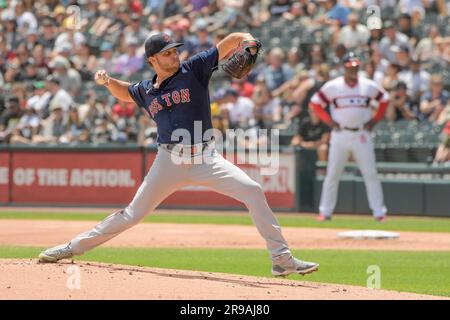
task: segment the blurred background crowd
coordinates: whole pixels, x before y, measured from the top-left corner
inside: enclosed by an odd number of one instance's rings
[[[280,142],[285,145],[295,145],[318,149],[319,160],[326,160],[329,131],[308,109],[309,99],[326,81],[344,74],[340,60],[348,50],[355,51],[362,59],[360,74],[375,81],[390,92],[390,103],[385,119],[374,129],[373,136],[377,145],[393,146],[409,144],[425,150],[414,157],[400,158],[405,161],[428,161],[430,156],[437,162],[450,162],[450,2],[443,0],[310,0],[129,0],[42,0],[36,1],[0,0],[0,144],[73,144],[136,143],[140,145],[155,144],[156,130],[154,123],[132,104],[116,101],[105,89],[94,84],[93,75],[97,69],[105,69],[113,77],[132,82],[152,77],[153,73],[144,60],[143,42],[153,32],[165,32],[184,44],[179,50],[182,60],[213,46],[231,32],[249,32],[262,41],[264,50],[257,66],[245,80],[232,79],[220,69],[213,75],[211,87],[213,126],[223,132],[229,129],[242,128],[257,137],[261,129],[280,128]],[[381,153],[377,153],[378,160],[386,160]],[[375,4],[379,10],[367,9]]]

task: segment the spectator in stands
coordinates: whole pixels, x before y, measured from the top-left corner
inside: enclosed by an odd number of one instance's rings
[[[412,15],[418,12],[422,17],[425,13],[425,9],[423,3],[423,1],[413,0],[399,0],[398,6],[401,13],[406,13],[410,15]]]
[[[54,49],[58,52],[63,51],[64,44],[70,44],[73,49],[78,49],[81,44],[82,43],[86,42],[86,36],[81,32],[77,30],[77,27],[73,21],[66,19],[63,23],[64,28],[64,32],[60,33],[57,37],[55,41]]]
[[[410,98],[407,93],[407,85],[403,82],[398,82],[394,91],[390,95],[390,99],[388,108],[385,116],[387,120],[393,122],[401,120],[410,120],[415,119],[418,112],[417,108],[413,112],[413,104]]]
[[[423,38],[419,41],[415,50],[415,53],[417,57],[420,61],[424,62],[428,61],[431,57],[433,52],[434,52],[436,44],[436,40],[439,36],[440,38],[439,28],[435,25],[431,25],[427,37]]]
[[[14,15],[7,14],[3,19],[5,25],[4,28],[4,37],[7,45],[7,49],[12,51],[17,47],[21,40],[22,35],[17,28],[17,23],[15,18]]]
[[[268,86],[269,90],[273,91],[279,87],[285,82],[291,79],[294,75],[293,71],[284,63],[285,55],[282,49],[278,47],[275,47],[270,50],[269,57],[269,65],[266,66],[262,73]]]
[[[338,41],[339,44],[343,44],[348,50],[362,47],[368,43],[370,36],[369,29],[365,26],[359,23],[359,18],[357,14],[353,13],[348,15],[348,25],[344,26],[340,31]]]
[[[141,25],[141,16],[138,14],[134,13],[130,15],[131,24],[127,26],[124,28],[125,40],[126,43],[128,39],[133,38],[137,39],[138,44],[139,43],[144,43],[149,34],[149,30],[145,28],[145,27]]]
[[[374,17],[374,21],[373,24],[374,25],[369,28],[370,36],[367,43],[368,47],[371,48],[374,46],[378,47],[381,40],[383,36],[382,23],[381,19],[377,17]]]
[[[193,50],[192,54],[195,54],[202,51],[209,49],[214,45],[210,37],[208,30],[208,23],[205,19],[201,18],[196,21],[194,27],[195,35],[196,36],[191,39],[193,43]]]
[[[275,18],[281,18],[284,14],[289,12],[291,8],[292,4],[293,1],[289,0],[272,0],[269,5],[268,8],[268,12],[270,17]]]
[[[289,69],[293,70],[293,73],[296,74],[305,69],[305,64],[302,62],[300,50],[296,47],[291,47],[288,51],[287,56],[287,60],[286,65]]]
[[[113,69],[112,67],[114,73],[119,74],[125,77],[128,77],[133,74],[139,71],[143,68],[144,64],[143,56],[137,54],[137,49],[139,45],[137,39],[133,38],[129,38],[125,43],[126,49],[126,53],[117,57],[113,64]]]
[[[76,71],[78,71],[80,76],[83,81],[87,81],[92,80],[92,70],[95,70],[97,63],[97,58],[91,52],[91,48],[87,42],[85,42],[80,44],[79,50],[75,50],[75,54],[72,59],[73,64]],[[72,55],[74,54],[72,51]]]
[[[36,112],[33,107],[27,107],[23,115],[20,119],[17,125],[13,131],[10,141],[11,144],[30,144],[34,135],[36,135],[39,130],[40,126],[40,120]]]
[[[117,131],[115,127],[112,123],[108,122],[106,118],[104,117],[100,117],[95,120],[95,127],[92,134],[92,142],[95,144],[103,144],[108,143],[113,141],[113,136],[115,136]]]
[[[45,79],[49,74],[51,70],[50,69],[47,63],[46,54],[44,46],[40,44],[39,44],[34,47],[34,48],[32,52],[32,58],[33,58],[38,69],[38,73],[42,79]]]
[[[266,85],[265,81],[259,81],[255,86],[252,97],[254,104],[253,116],[255,120],[255,127],[262,129],[272,128],[274,124],[278,123],[283,120],[282,115],[282,108],[280,99],[277,97],[273,97],[271,92]]]
[[[24,73],[24,70],[30,56],[28,50],[26,49],[25,42],[18,45],[16,52],[16,56],[12,59],[11,59],[6,71],[4,75],[5,82],[18,82]]]
[[[387,59],[383,58],[381,53],[378,47],[374,46],[370,51],[370,59],[374,64],[375,68],[374,81],[375,81],[380,84],[382,80],[383,76],[387,69],[390,63]]]
[[[445,125],[449,120],[450,122],[450,101],[449,99],[446,106],[439,116],[436,122],[438,126],[439,125]]]
[[[36,29],[28,29],[26,36],[23,42],[25,43],[27,50],[31,51],[38,43],[38,30]]]
[[[14,9],[15,11],[15,16],[17,20],[17,22],[18,28],[24,32],[26,32],[31,29],[32,30],[37,30],[38,26],[38,23],[36,18],[34,14],[26,9],[23,2],[21,1],[17,1],[16,0]]]
[[[391,51],[395,53],[395,58],[394,62],[401,67],[402,71],[406,71],[409,69],[411,62],[411,58],[410,51],[409,47],[404,45],[400,46],[398,46],[394,45],[393,47],[392,45]]]
[[[419,36],[413,27],[411,15],[407,13],[401,13],[398,19],[398,24],[399,32],[406,35],[409,39],[412,46],[416,45],[419,38]]]
[[[314,76],[306,78],[302,81],[299,84],[293,91],[292,95],[295,102],[294,106],[286,116],[285,119],[290,122],[296,117],[303,118],[308,112],[308,104],[310,100],[314,93],[318,91],[323,85],[326,82],[330,79],[330,68],[328,64],[322,63]]]
[[[423,93],[428,90],[429,86],[429,82],[430,74],[426,71],[421,68],[421,64],[419,59],[413,58],[410,65],[410,70],[402,72],[399,76],[401,80],[405,82],[407,86],[408,90],[408,94],[412,100],[416,104],[420,104],[420,98]]]
[[[7,61],[9,57],[9,51],[7,48],[5,39],[1,33],[0,35],[0,75],[2,75],[6,70]]]
[[[424,115],[426,119],[431,122],[436,122],[447,103],[450,97],[449,92],[443,88],[442,80],[442,76],[439,74],[433,74],[430,78],[430,87],[428,91],[423,95],[421,99],[420,110]]]
[[[260,20],[261,12],[261,2],[254,0],[249,0],[239,1],[231,0],[234,4],[234,10],[227,25],[228,28],[259,28],[261,25],[261,18]]]
[[[51,94],[50,105],[56,105],[62,108],[63,111],[66,112],[74,105],[73,97],[65,90],[60,86],[60,80],[52,75],[46,78],[46,88]]]
[[[246,129],[253,117],[254,102],[250,99],[245,97],[239,96],[238,92],[232,88],[228,88],[225,93],[225,100],[226,102],[223,107],[224,113],[231,129],[241,128]]]
[[[52,75],[58,78],[60,87],[67,92],[73,97],[77,96],[80,92],[81,87],[82,83],[81,77],[79,72],[73,68],[71,66],[68,60],[64,57],[60,56],[57,56],[50,61],[49,66],[53,71]]]
[[[244,77],[240,79],[234,78],[232,80],[231,87],[235,89],[238,92],[239,96],[243,96],[249,98],[251,98],[253,94],[254,90],[254,85],[250,82],[248,81],[248,77]]]
[[[316,149],[317,151],[318,161],[327,161],[328,155],[328,145],[330,138],[330,131],[329,127],[322,122],[317,116],[312,109],[308,109],[308,116],[303,118],[300,123],[298,131],[294,136],[290,144],[294,146],[299,146],[306,149]]]
[[[397,30],[393,22],[389,20],[384,22],[384,36],[380,42],[380,51],[383,57],[390,62],[396,62],[396,57],[395,52],[391,50],[396,46],[398,47],[405,46],[409,47],[409,52],[412,52],[408,37]]]
[[[10,96],[6,101],[6,109],[2,113],[0,117],[0,141],[3,142],[9,143],[9,139],[10,139],[13,132],[16,128],[23,114],[23,112],[20,107],[19,100],[18,96]]]
[[[431,64],[433,65],[434,69],[437,69],[446,70],[450,64],[450,37],[437,37],[436,39],[435,37],[435,42],[436,46],[435,46],[431,56],[430,59]]]
[[[107,104],[106,100],[98,96],[94,90],[88,90],[86,98],[86,103],[81,105],[76,109],[78,109],[81,121],[86,124],[87,127],[92,133],[95,127],[95,120],[99,118],[104,118],[110,122],[114,122],[112,115],[112,112]]]
[[[81,121],[78,110],[76,108],[72,108],[69,112],[65,133],[61,136],[59,141],[62,143],[84,143],[89,142],[89,138],[90,138],[88,129],[85,123]]]
[[[192,55],[194,51],[194,44],[191,39],[189,35],[189,30],[191,26],[190,22],[187,18],[183,18],[180,20],[174,21],[173,33],[173,37],[172,37],[175,42],[181,43],[185,44],[179,48],[179,52],[180,60],[183,61]]]
[[[118,102],[113,106],[112,111],[113,120],[116,122],[121,118],[129,118],[134,117],[135,113],[135,108],[134,103],[129,103],[125,102],[122,100],[118,100]]]
[[[113,58],[114,60],[113,45],[110,43],[105,41],[101,44],[100,49],[101,55],[97,61],[97,65],[94,69],[98,70],[102,69],[106,70],[109,74],[112,73],[113,63],[112,65]]]
[[[55,28],[54,24],[52,20],[48,18],[46,18],[46,19],[42,21],[41,28],[40,36],[39,39],[39,43],[43,45],[46,51],[49,52],[53,50],[55,43],[57,34]]]
[[[42,126],[38,133],[32,137],[33,143],[57,143],[60,141],[60,137],[66,132],[67,120],[64,115],[63,109],[61,105],[52,102],[49,108],[50,112],[50,116],[46,119],[42,121]]]
[[[45,82],[41,81],[37,81],[33,83],[34,92],[32,96],[27,100],[26,104],[26,108],[33,109],[41,119],[46,117],[46,113],[48,109],[51,97],[51,93],[45,89]]]
[[[450,119],[445,125],[442,132],[442,141],[440,145],[439,145],[435,155],[434,162],[439,163],[449,163],[450,161]]]
[[[401,69],[401,66],[395,63],[390,63],[382,80],[381,86],[382,84],[383,88],[389,91],[393,90],[397,85],[400,80],[399,78],[399,74]]]
[[[173,0],[165,0],[163,4],[160,12],[161,12],[163,17],[165,18],[174,16],[180,13],[181,13],[181,9],[182,9],[177,1]]]
[[[368,79],[373,80],[374,80],[376,71],[376,67],[374,62],[372,60],[368,60],[363,63],[363,67],[362,70],[359,71],[359,75]]]
[[[347,25],[348,21],[348,17],[351,11],[349,8],[345,7],[340,3],[336,0],[319,0],[320,4],[322,4],[326,11],[325,18],[324,20],[319,19],[319,21],[323,22],[329,25],[333,25],[342,26]]]
[[[187,1],[192,5],[192,8],[188,8],[194,12],[199,12],[206,8],[208,5],[209,0],[189,0],[191,1]]]

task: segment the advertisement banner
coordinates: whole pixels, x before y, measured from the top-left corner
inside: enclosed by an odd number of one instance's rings
[[[0,153],[0,201],[1,203],[5,203],[9,201],[9,152],[3,151],[2,151]]]
[[[84,204],[126,205],[131,201],[142,180],[142,158],[140,152],[101,152],[97,153],[85,152],[47,152],[18,152],[13,154],[12,177],[12,201],[16,203],[45,203]]]

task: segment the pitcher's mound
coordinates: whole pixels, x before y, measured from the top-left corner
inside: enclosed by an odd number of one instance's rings
[[[442,298],[430,296],[381,290],[373,290],[362,287],[319,283],[273,278],[261,278],[257,277],[206,272],[139,267],[89,262],[42,264],[33,259],[0,259],[0,283],[1,299],[147,299],[152,300],[161,299],[170,300],[205,299],[213,300],[244,299],[272,300],[287,299],[295,300],[304,299],[429,299]]]

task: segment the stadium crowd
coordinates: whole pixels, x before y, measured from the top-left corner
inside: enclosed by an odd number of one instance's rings
[[[309,98],[325,82],[344,73],[340,60],[347,51],[354,50],[363,62],[360,73],[382,85],[391,95],[385,121],[392,123],[403,121],[428,122],[440,128],[443,140],[436,154],[436,162],[450,161],[450,38],[449,3],[444,0],[342,0],[296,0],[129,0],[42,0],[38,1],[0,0],[0,143],[20,144],[131,143],[146,145],[155,143],[156,130],[153,123],[131,104],[117,101],[102,88],[93,84],[93,75],[97,69],[105,69],[111,75],[132,83],[152,76],[152,71],[144,61],[143,42],[154,32],[165,32],[186,45],[178,49],[182,60],[211,47],[233,31],[249,31],[263,42],[265,50],[257,66],[245,80],[232,79],[219,69],[213,77],[211,88],[213,125],[224,133],[229,128],[250,129],[257,136],[259,129],[295,130],[290,144],[319,149],[319,159],[325,160],[329,131],[308,108]],[[372,16],[367,11],[368,7],[377,4],[379,8]]]

